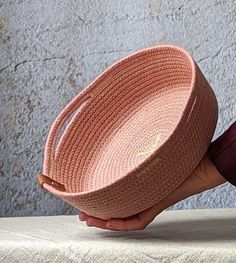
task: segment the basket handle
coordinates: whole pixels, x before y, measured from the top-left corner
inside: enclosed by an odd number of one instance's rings
[[[62,126],[63,126],[68,118],[79,108],[91,98],[91,96],[88,89],[84,90],[83,90],[72,99],[59,114],[53,122],[48,135],[45,146],[44,155],[43,174],[46,175],[48,174],[51,167],[52,166],[55,159],[56,145],[57,147],[56,142],[58,138],[58,136]]]

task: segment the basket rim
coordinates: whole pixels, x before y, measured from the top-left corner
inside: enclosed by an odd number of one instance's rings
[[[91,195],[98,194],[120,182],[125,178],[141,171],[151,163],[158,157],[159,152],[165,152],[162,150],[168,148],[168,144],[172,139],[175,136],[176,132],[186,119],[189,113],[189,109],[194,102],[194,98],[198,87],[195,85],[196,81],[196,73],[197,69],[196,64],[193,58],[187,50],[182,47],[176,45],[170,44],[157,44],[136,51],[120,59],[113,63],[104,70],[92,81],[84,88],[82,90],[78,95],[90,95],[96,87],[96,83],[100,81],[105,75],[133,57],[139,55],[154,51],[154,50],[167,49],[177,50],[181,53],[187,58],[190,63],[191,73],[191,81],[189,85],[189,90],[188,99],[186,103],[183,107],[182,115],[174,128],[171,133],[162,145],[156,149],[146,158],[140,163],[134,167],[131,171],[127,172],[125,176],[119,178],[106,185],[96,189],[92,190],[85,191],[79,192],[62,192],[47,184],[44,184],[44,188],[50,191],[51,189],[55,193],[57,193],[61,196],[68,196],[72,197],[74,196],[78,196],[86,198],[86,196]]]

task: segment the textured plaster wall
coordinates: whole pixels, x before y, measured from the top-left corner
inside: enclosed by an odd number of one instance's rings
[[[169,1],[143,0],[116,1],[112,0],[87,1],[69,0],[7,0],[0,0],[0,9],[0,129],[0,216],[46,215],[65,214],[76,214],[78,211],[50,194],[39,189],[35,180],[35,174],[41,171],[43,158],[43,149],[51,123],[66,104],[82,89],[109,65],[122,57],[142,48],[160,43],[167,43],[179,45],[187,49],[192,54],[215,91],[219,105],[219,117],[217,127],[213,139],[220,135],[236,118],[236,5],[235,0],[173,0]],[[226,182],[225,184],[186,199],[168,209],[181,209],[236,207],[236,188]]]

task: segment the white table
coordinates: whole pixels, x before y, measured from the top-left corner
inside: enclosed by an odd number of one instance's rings
[[[231,209],[221,209],[164,211],[155,218],[147,228],[141,231],[120,232],[100,229],[93,227],[88,227],[85,222],[79,221],[77,215],[29,217],[0,218],[0,263],[19,262],[25,263],[44,262],[79,262],[83,263],[90,262],[114,263],[135,262],[149,263],[156,262],[217,262],[224,263],[229,262],[236,263],[236,208]]]

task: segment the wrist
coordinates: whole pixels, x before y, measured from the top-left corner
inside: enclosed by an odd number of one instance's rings
[[[205,182],[205,189],[208,190],[215,187],[225,183],[226,181],[226,180],[220,173],[217,169],[215,165],[212,161],[208,152],[207,152],[203,160],[203,173],[206,179]]]

